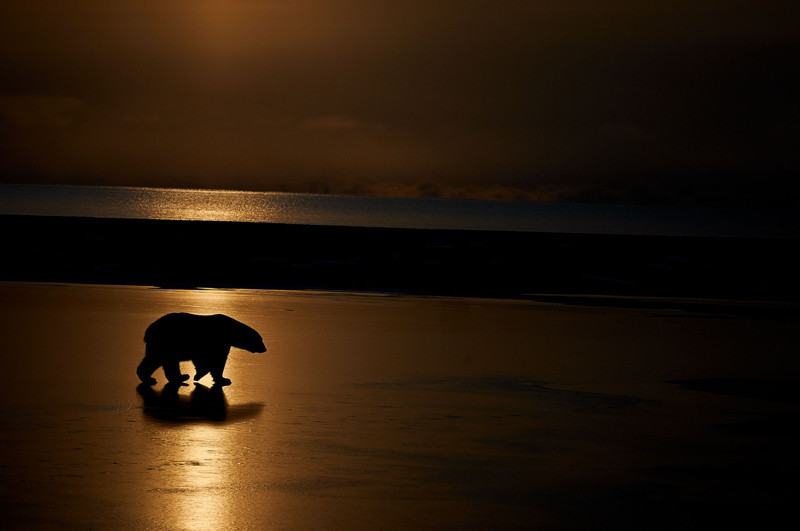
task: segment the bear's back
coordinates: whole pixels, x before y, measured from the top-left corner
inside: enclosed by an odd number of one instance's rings
[[[176,342],[187,343],[213,341],[217,340],[221,330],[225,328],[224,324],[227,317],[222,315],[198,315],[187,313],[170,313],[159,318],[145,330],[144,341],[148,343],[159,342],[171,343]]]

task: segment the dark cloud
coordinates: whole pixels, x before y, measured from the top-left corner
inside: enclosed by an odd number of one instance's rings
[[[796,149],[800,136],[799,9],[787,2],[587,1],[543,2],[436,1],[206,0],[137,1],[63,0],[4,0],[0,12],[0,178],[154,185],[289,189],[321,188],[447,195],[495,193],[505,197],[570,198],[675,202],[688,197],[732,197],[729,182],[742,190],[769,183],[785,204],[787,176],[800,170]]]

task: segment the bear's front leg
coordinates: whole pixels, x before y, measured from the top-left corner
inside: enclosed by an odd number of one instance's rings
[[[178,361],[173,361],[171,362],[165,362],[163,365],[164,372],[169,382],[175,384],[179,384],[189,379],[191,377],[187,374],[180,374],[180,366]]]
[[[228,351],[226,351],[213,365],[210,371],[212,376],[214,380],[215,385],[224,386],[231,384],[231,380],[222,376],[227,361],[228,355]]]

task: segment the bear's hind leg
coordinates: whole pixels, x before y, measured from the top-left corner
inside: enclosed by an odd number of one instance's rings
[[[166,376],[169,382],[175,384],[179,384],[189,379],[191,377],[186,374],[181,374],[180,370],[180,366],[178,361],[171,361],[163,364],[163,368]]]
[[[152,386],[158,382],[150,375],[159,367],[160,363],[152,358],[147,356],[145,356],[139,365],[136,370],[137,376],[139,377],[143,384]]]

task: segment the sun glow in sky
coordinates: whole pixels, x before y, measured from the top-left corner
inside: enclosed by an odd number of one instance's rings
[[[786,202],[787,182],[800,168],[796,148],[800,139],[799,84],[800,8],[788,2],[628,2],[623,0],[547,2],[432,1],[206,0],[111,2],[99,0],[5,0],[0,11],[0,181],[46,182],[387,194],[492,195],[521,198],[685,202],[743,197]]]

